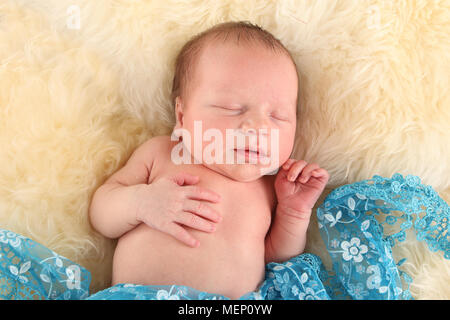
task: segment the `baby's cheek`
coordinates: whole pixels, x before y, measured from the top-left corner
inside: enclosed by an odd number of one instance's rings
[[[276,145],[276,139],[273,140],[273,144],[271,147],[272,151],[278,152],[279,157],[278,157],[280,162],[283,163],[290,158],[293,149],[294,143],[294,137],[292,133],[288,132],[284,132],[280,131],[280,133],[278,141],[278,145]]]
[[[291,150],[289,148],[289,150],[285,148],[280,152],[278,165],[281,166],[290,158],[291,154]]]

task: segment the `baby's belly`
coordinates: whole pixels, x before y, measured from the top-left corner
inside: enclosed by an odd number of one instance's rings
[[[114,255],[113,272],[113,285],[120,283],[130,283],[148,285],[182,285],[189,286],[198,290],[219,294],[235,299],[250,291],[254,291],[264,278],[264,240],[268,227],[267,223],[254,222],[246,228],[242,226],[222,226],[213,233],[205,233],[187,228],[191,234],[201,242],[198,248],[189,247],[171,237],[171,236],[150,228],[143,223],[120,238]]]

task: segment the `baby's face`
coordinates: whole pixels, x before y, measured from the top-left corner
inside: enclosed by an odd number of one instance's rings
[[[223,145],[217,146],[222,150],[223,162],[205,163],[205,159],[201,159],[202,164],[213,170],[238,181],[251,181],[260,178],[263,172],[270,172],[277,169],[289,158],[293,148],[296,125],[296,109],[298,86],[297,74],[294,65],[286,55],[273,52],[265,48],[254,46],[238,46],[228,43],[215,43],[204,48],[195,68],[194,74],[187,97],[177,98],[176,114],[177,120],[176,128],[186,129],[190,133],[192,154],[194,150],[194,121],[201,121],[202,132],[216,128],[223,138]],[[236,130],[247,135],[245,139],[245,145],[236,145],[230,149],[226,144],[227,129]],[[233,164],[226,164],[226,152],[232,152],[235,160]],[[208,154],[205,150],[210,143],[203,138],[202,155]],[[237,163],[237,157],[246,157],[245,164]],[[246,149],[257,150],[259,154],[243,151]],[[278,131],[278,139],[273,140],[276,135],[274,131]],[[190,137],[182,137],[184,141]],[[268,158],[263,157],[264,152]]]

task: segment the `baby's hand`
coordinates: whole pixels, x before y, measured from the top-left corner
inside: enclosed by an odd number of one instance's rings
[[[144,185],[137,195],[138,208],[137,210],[136,219],[155,229],[171,235],[173,237],[191,247],[197,247],[200,243],[182,226],[187,226],[191,228],[206,232],[211,232],[215,231],[217,222],[220,222],[221,218],[220,214],[215,210],[205,203],[205,201],[216,203],[220,201],[220,196],[214,192],[204,188],[193,185],[199,181],[199,177],[190,175],[185,173],[179,173],[170,178],[162,178],[149,185]]]
[[[301,219],[309,219],[313,207],[323,191],[329,179],[329,175],[327,171],[316,164],[309,164],[304,160],[288,159],[283,165],[277,175],[275,182],[275,189],[278,202],[278,206],[291,216],[295,216]]]

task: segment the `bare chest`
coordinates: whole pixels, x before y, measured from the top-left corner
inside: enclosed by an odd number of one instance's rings
[[[237,235],[252,237],[264,238],[271,222],[271,216],[275,203],[273,185],[271,181],[263,177],[255,181],[249,182],[240,182],[232,180],[225,176],[209,169],[200,164],[185,164],[177,165],[170,163],[165,163],[164,166],[157,166],[152,170],[152,174],[149,179],[149,183],[153,182],[164,177],[172,177],[180,172],[186,173],[200,177],[199,181],[196,185],[200,187],[208,189],[221,195],[221,201],[218,203],[204,202],[222,214],[222,221],[217,227],[216,234],[227,233],[225,234],[233,233],[236,237]]]

